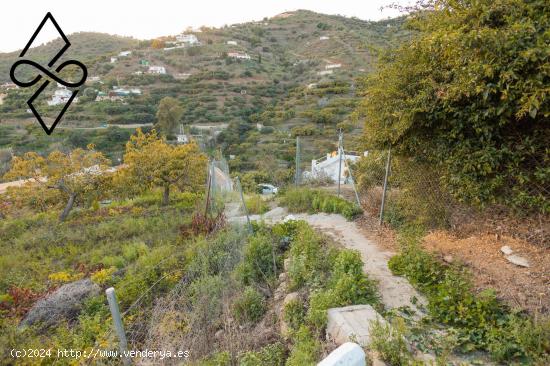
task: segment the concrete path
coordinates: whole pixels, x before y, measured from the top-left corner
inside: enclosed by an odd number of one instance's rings
[[[312,215],[306,214],[291,214],[297,220],[304,220],[317,229],[328,235],[345,247],[359,251],[364,263],[364,271],[373,279],[377,280],[382,301],[387,310],[407,306],[414,310],[417,317],[421,316],[422,312],[417,305],[425,306],[427,302],[425,298],[415,290],[405,278],[393,275],[387,265],[389,259],[394,253],[384,250],[375,243],[364,236],[355,222],[347,221],[342,215],[321,213]],[[268,223],[275,223],[283,220],[288,214],[286,209],[278,207],[262,215],[252,215],[250,220],[264,221]],[[246,222],[244,216],[230,218],[230,221]],[[416,305],[411,300],[417,298]]]

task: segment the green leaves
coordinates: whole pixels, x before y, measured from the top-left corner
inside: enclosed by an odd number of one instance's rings
[[[412,40],[391,52],[379,66],[378,71],[363,82],[365,99],[356,114],[366,116],[364,137],[368,148],[386,148],[390,144],[396,148],[396,152],[411,156],[441,168],[452,193],[460,200],[480,205],[497,202],[524,209],[547,212],[547,199],[540,200],[541,187],[549,187],[550,176],[536,177],[537,185],[533,176],[545,159],[545,148],[550,138],[548,126],[550,111],[548,96],[550,91],[549,42],[550,13],[547,2],[540,0],[465,1],[461,2],[445,0],[434,11],[413,13],[409,21],[418,31]],[[515,148],[527,142],[536,149],[530,151]],[[514,165],[514,169],[508,168],[510,162],[526,162]]]

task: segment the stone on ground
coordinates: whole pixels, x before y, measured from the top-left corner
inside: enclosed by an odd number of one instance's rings
[[[386,323],[383,317],[370,305],[354,305],[340,308],[332,308],[328,310],[327,336],[331,339],[338,345],[340,345],[350,341],[355,342],[364,347],[368,346],[371,342],[370,335],[370,323],[377,320],[382,323]]]
[[[48,327],[54,325],[63,320],[70,320],[77,316],[81,309],[84,300],[91,296],[99,295],[100,287],[89,279],[81,280],[66,284],[62,286],[46,297],[36,302],[21,322],[20,326],[29,326],[35,324],[40,324],[44,327]]]
[[[508,255],[504,257],[510,262],[518,266],[524,267],[528,267],[530,266],[528,260],[525,258],[518,255],[512,254],[513,255]]]
[[[500,249],[501,252],[505,255],[509,255],[513,253],[513,251],[510,247],[506,245],[507,246],[502,246]]]

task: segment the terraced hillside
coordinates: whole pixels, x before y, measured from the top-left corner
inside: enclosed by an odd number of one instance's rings
[[[349,117],[355,103],[355,86],[358,78],[373,70],[378,52],[409,34],[402,26],[403,19],[372,22],[338,16],[329,16],[306,11],[295,11],[257,22],[237,24],[220,28],[203,28],[199,31],[185,33],[195,35],[201,45],[173,48],[174,35],[150,41],[143,41],[104,35],[82,33],[69,36],[74,46],[66,56],[85,61],[89,71],[89,79],[85,89],[80,91],[79,103],[71,106],[61,126],[69,128],[57,130],[51,144],[41,141],[40,132],[27,111],[26,101],[33,90],[9,90],[0,108],[1,132],[10,139],[1,139],[0,148],[13,147],[17,153],[28,149],[46,151],[56,148],[84,146],[91,142],[102,145],[112,158],[119,157],[128,131],[99,132],[92,130],[70,130],[71,127],[105,127],[115,124],[150,124],[156,122],[156,110],[161,99],[168,96],[177,98],[185,110],[181,121],[186,131],[200,139],[206,148],[221,148],[224,154],[236,155],[232,167],[248,170],[287,169],[294,164],[294,136],[304,136],[304,162],[333,148],[337,128],[353,134],[359,131]],[[62,106],[48,106],[46,102],[57,87],[51,83],[48,93],[38,100],[38,108],[44,115],[55,117]],[[97,100],[97,95],[107,95],[117,88],[140,89],[140,94],[127,96],[122,100]],[[45,58],[57,43],[52,43],[32,49],[38,60]],[[0,70],[8,67],[17,53],[0,55]],[[166,70],[166,74],[154,75],[149,73],[150,66],[160,66]],[[131,51],[129,55],[119,56],[120,51]]]

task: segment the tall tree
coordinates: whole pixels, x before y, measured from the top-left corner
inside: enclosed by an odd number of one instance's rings
[[[184,112],[184,110],[180,104],[178,100],[172,97],[165,97],[160,101],[158,109],[156,116],[157,120],[156,127],[163,135],[167,136],[172,133],[173,133]]]
[[[93,145],[89,145],[87,149],[76,149],[66,154],[59,151],[54,151],[45,158],[34,152],[27,153],[21,157],[15,157],[11,169],[5,175],[5,179],[15,180],[20,179],[28,179],[27,184],[35,185],[37,189],[36,194],[41,194],[41,190],[52,189],[59,191],[66,201],[65,207],[60,215],[60,221],[65,220],[74,206],[76,200],[88,194],[93,195],[97,194],[106,180],[109,161],[102,153],[95,151]],[[28,194],[29,190],[22,190],[22,194]]]
[[[175,187],[183,191],[197,191],[205,183],[207,158],[195,143],[180,145],[171,145],[166,143],[164,139],[158,136],[155,130],[145,134],[139,128],[137,132],[126,145],[126,151],[124,157],[124,167],[119,173],[134,185],[140,185],[144,188],[162,187],[163,191],[162,205],[168,205],[171,188]]]
[[[406,154],[440,169],[443,183],[457,198],[472,203],[481,204],[497,202],[549,212],[548,189],[550,185],[550,157],[548,145],[550,138],[550,53],[550,3],[546,0],[430,0],[421,2],[421,7],[411,14],[408,24],[414,29],[414,37],[380,61],[379,70],[365,81],[365,98],[361,111],[366,115],[365,136],[369,148],[393,145],[396,153]]]

